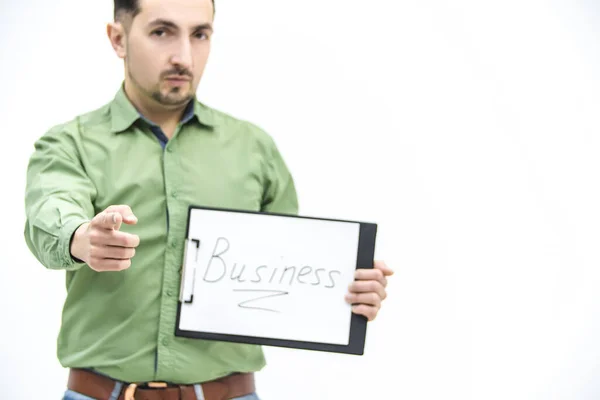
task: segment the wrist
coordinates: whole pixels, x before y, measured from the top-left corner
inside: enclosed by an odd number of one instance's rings
[[[89,225],[89,221],[80,225],[74,232],[71,239],[70,248],[70,253],[72,258],[77,262],[83,262],[87,263],[86,250],[87,246],[86,241],[86,232]]]

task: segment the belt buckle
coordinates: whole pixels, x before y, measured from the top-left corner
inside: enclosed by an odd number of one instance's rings
[[[167,388],[168,386],[169,385],[165,382],[149,382],[145,384],[150,388]]]
[[[124,399],[127,400],[135,400],[135,392],[139,385],[135,383],[131,383],[127,388],[125,391],[124,395]],[[169,385],[165,382],[148,382],[143,385],[152,388],[167,388],[168,386]]]

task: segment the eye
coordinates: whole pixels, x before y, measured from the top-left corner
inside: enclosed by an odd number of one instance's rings
[[[197,32],[194,36],[198,39],[204,40],[208,39],[208,35],[204,32]]]
[[[166,31],[165,29],[157,29],[153,31],[152,30],[151,35],[155,36],[160,37],[161,37],[165,36],[167,32]]]

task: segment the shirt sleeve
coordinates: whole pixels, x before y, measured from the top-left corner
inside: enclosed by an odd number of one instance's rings
[[[294,180],[280,152],[272,139],[270,139],[270,150],[267,156],[266,180],[262,207],[262,211],[298,215],[298,202],[297,193]]]
[[[34,145],[35,150],[29,160],[26,175],[25,202],[26,219],[24,234],[27,246],[40,263],[48,269],[75,270],[85,265],[79,260],[73,258],[70,252],[70,245],[73,234],[80,225],[91,220],[94,215],[93,199],[95,195],[95,188],[82,166],[76,144],[74,135],[63,126],[52,129],[36,141]]]

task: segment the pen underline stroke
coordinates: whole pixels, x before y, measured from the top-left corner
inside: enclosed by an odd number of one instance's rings
[[[237,305],[241,308],[261,310],[275,312],[279,312],[279,311],[272,309],[261,307],[246,306],[247,303],[255,301],[272,297],[284,296],[289,294],[289,292],[283,291],[273,290],[251,289],[233,289],[234,292],[251,292],[272,293],[268,295],[259,297],[247,300],[240,303]]]

